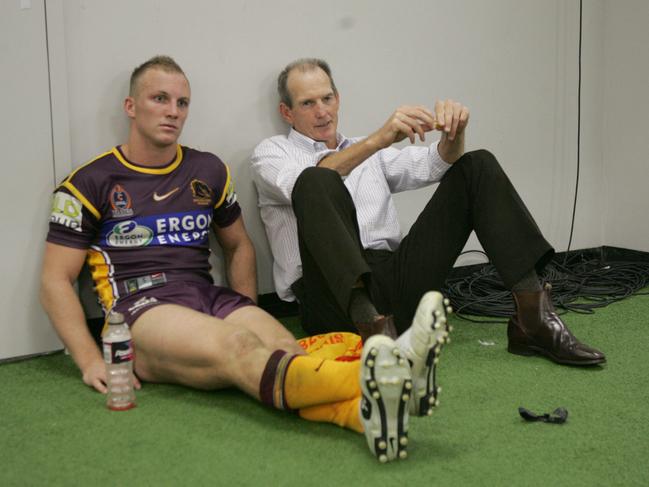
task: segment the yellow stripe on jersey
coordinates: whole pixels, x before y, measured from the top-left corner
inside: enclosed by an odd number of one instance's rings
[[[89,201],[68,179],[61,186],[69,190],[98,220],[102,217],[99,212]]]
[[[108,152],[103,153],[89,161],[84,164],[83,164],[73,171],[66,179],[66,181],[68,181],[80,170],[88,165],[105,156],[111,153],[111,151],[106,151]]]
[[[113,271],[108,256],[96,246],[88,250],[87,262],[90,268],[92,278],[95,284],[95,289],[98,295],[103,308],[106,313],[113,307],[118,297],[114,288]]]
[[[226,177],[226,182],[221,196],[217,203],[215,204],[214,209],[216,209],[220,207],[225,199],[229,191],[231,183],[230,171],[229,168],[227,164],[224,164],[226,171],[227,176]]]
[[[125,166],[130,169],[141,173],[161,175],[170,173],[178,167],[182,161],[183,157],[181,146],[177,144],[176,158],[169,166],[162,168],[146,168],[132,164],[125,159],[116,147],[112,150],[113,155]]]
[[[84,206],[98,219],[100,219],[100,214],[97,210],[73,184],[72,186],[71,180],[78,171],[92,163],[112,153],[109,151],[101,154],[89,161],[75,169],[65,180],[60,186],[68,189],[77,199],[81,201]]]

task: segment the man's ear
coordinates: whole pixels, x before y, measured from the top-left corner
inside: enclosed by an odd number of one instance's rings
[[[280,114],[284,120],[292,126],[293,122],[292,109],[282,102],[280,102],[279,106],[279,110]]]
[[[125,98],[124,103],[124,110],[128,117],[132,119],[135,118],[135,101],[133,97],[129,96]]]

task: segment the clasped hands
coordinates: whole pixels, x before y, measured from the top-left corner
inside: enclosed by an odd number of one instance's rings
[[[370,136],[374,139],[380,148],[384,148],[408,138],[414,144],[418,134],[421,141],[425,141],[425,133],[434,130],[442,132],[438,150],[443,159],[451,163],[461,156],[464,150],[464,132],[469,120],[469,111],[467,107],[458,102],[449,99],[436,101],[434,112],[423,106],[415,106],[405,105],[398,108],[390,117],[380,129]]]

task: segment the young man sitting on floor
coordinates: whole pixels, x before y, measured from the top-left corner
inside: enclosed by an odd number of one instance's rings
[[[339,361],[306,355],[295,339],[277,320],[256,306],[255,250],[246,232],[228,167],[215,155],[177,144],[189,110],[190,86],[184,72],[170,57],[156,56],[134,70],[124,108],[131,123],[127,142],[104,153],[72,172],[55,191],[43,266],[41,299],[52,323],[82,373],[84,383],[106,393],[106,365],[87,328],[83,311],[73,287],[83,263],[87,260],[104,310],[121,312],[130,326],[136,348],[135,373],[143,381],[178,384],[208,390],[233,386],[272,407],[297,411],[304,419],[332,422],[365,434],[372,452],[382,461],[406,457],[409,412],[425,415],[436,402],[437,387],[434,383],[434,360],[447,334],[444,302],[438,292],[426,296],[412,329],[396,343],[389,337],[376,335],[367,340],[360,361]],[[214,285],[209,272],[208,233],[212,227],[224,252],[230,288]]]

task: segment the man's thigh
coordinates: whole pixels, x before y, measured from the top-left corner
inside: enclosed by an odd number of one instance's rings
[[[373,280],[389,310],[395,317],[395,324],[399,332],[403,332],[409,326],[419,301],[424,293],[430,290],[441,290],[452,267],[468,238],[472,229],[466,202],[462,193],[463,180],[456,174],[449,172],[446,176],[399,245],[398,249],[388,257],[371,263]]]
[[[136,352],[135,369],[139,377],[147,381],[156,382],[175,383],[203,389],[212,389],[226,387],[233,385],[230,360],[232,339],[237,334],[238,326],[183,306],[171,304],[163,304],[149,309],[142,314],[131,327]]]
[[[273,316],[256,306],[246,306],[236,309],[225,318],[224,321],[239,327],[244,328],[259,337],[265,347],[272,351],[279,349],[285,350],[290,353],[303,354],[304,350],[300,347],[292,333],[288,330],[278,321]]]

